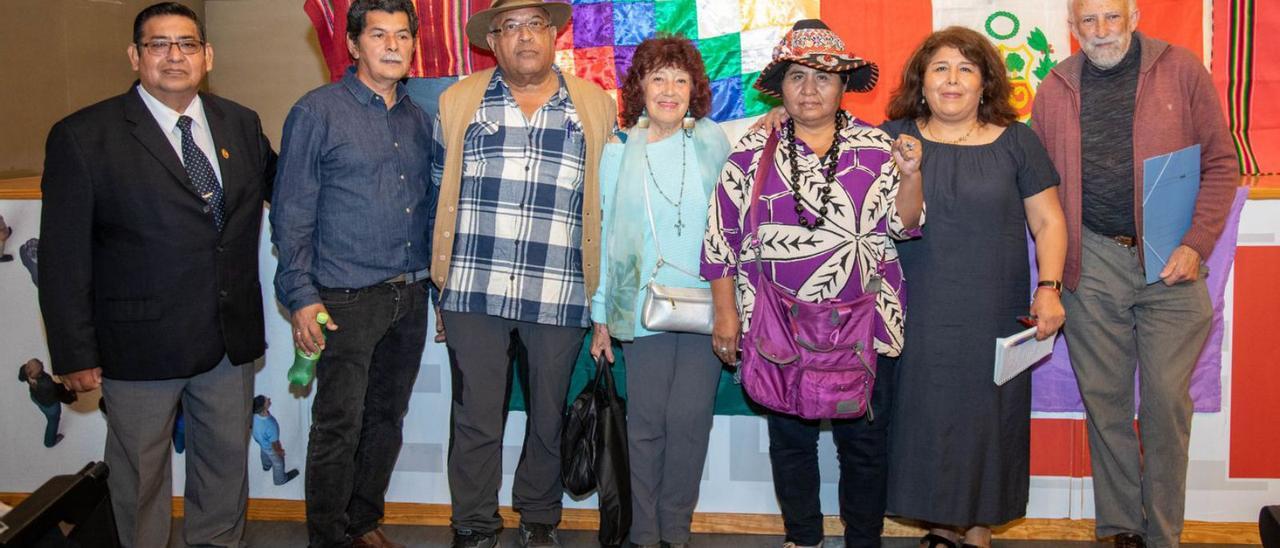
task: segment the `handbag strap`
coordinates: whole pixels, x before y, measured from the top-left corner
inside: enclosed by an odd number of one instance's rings
[[[616,389],[610,365],[602,354],[595,358],[596,370],[596,374],[592,382],[592,389],[596,388],[606,390],[611,393],[616,393]]]
[[[750,215],[751,237],[757,247],[755,261],[760,275],[764,277],[764,269],[761,263],[762,249],[762,242],[759,236],[759,200],[766,175],[774,168],[774,158],[779,141],[778,135],[779,129],[769,133],[762,155],[758,161],[755,174],[752,183],[751,196],[747,205]]]
[[[646,172],[648,176],[642,185],[643,187],[645,203],[645,208],[650,228],[653,235],[655,250],[657,256],[654,269],[650,277],[650,282],[655,280],[659,270],[664,266],[668,266],[680,272],[696,279],[700,279],[700,275],[688,271],[673,263],[668,263],[665,259],[662,252],[651,207],[649,184],[651,179],[656,186],[656,180],[646,164]]]

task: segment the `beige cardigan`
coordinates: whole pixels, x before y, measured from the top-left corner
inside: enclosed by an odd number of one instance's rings
[[[459,199],[465,131],[475,116],[495,69],[489,69],[473,74],[448,88],[440,97],[440,123],[445,145],[445,166],[440,184],[433,240],[433,254],[430,270],[435,285],[442,290],[445,286],[450,267],[457,223],[457,204]],[[602,148],[610,136],[616,122],[616,105],[611,97],[594,84],[571,75],[563,74],[565,84],[581,121],[585,137],[586,155],[582,207],[582,240],[581,245],[586,295],[593,295],[598,284],[601,249],[601,218],[599,186],[599,167]]]

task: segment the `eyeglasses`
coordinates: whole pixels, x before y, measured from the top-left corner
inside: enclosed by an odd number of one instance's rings
[[[160,57],[167,56],[173,46],[177,46],[180,52],[184,55],[193,55],[199,52],[203,49],[205,42],[198,40],[180,40],[176,41],[162,40],[153,40],[140,45],[148,52],[154,56]]]
[[[538,33],[544,30],[550,26],[548,22],[542,19],[534,19],[522,22],[512,21],[507,21],[498,27],[489,31],[489,33],[498,36],[514,36],[518,35],[521,29],[526,28],[532,33]]]

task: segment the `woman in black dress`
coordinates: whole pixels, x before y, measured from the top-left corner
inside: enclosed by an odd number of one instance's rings
[[[1038,318],[1038,339],[1054,336],[1065,320],[1059,297],[1066,246],[1066,227],[1057,192],[1058,177],[1041,143],[1027,126],[1017,121],[1004,65],[996,49],[980,33],[953,26],[930,35],[913,54],[887,111],[891,121],[883,127],[892,136],[907,134],[923,141],[924,192],[930,219],[922,238],[899,244],[902,264],[911,289],[904,350],[898,368],[890,436],[889,513],[926,522],[931,529],[921,546],[990,546],[990,527],[1025,515],[1029,483],[1030,376],[1024,374],[1000,387],[993,385],[994,339],[1021,331],[1016,317],[1028,314]],[[1028,228],[1035,239],[1039,282],[1031,284],[1026,235]]]

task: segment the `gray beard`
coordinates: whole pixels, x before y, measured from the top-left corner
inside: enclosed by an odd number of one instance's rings
[[[1129,44],[1122,50],[1117,51],[1115,48],[1105,48],[1094,46],[1086,47],[1082,41],[1081,47],[1092,64],[1101,69],[1109,69],[1119,64],[1124,59],[1132,45],[1131,38]],[[1092,47],[1103,51],[1091,51]]]

